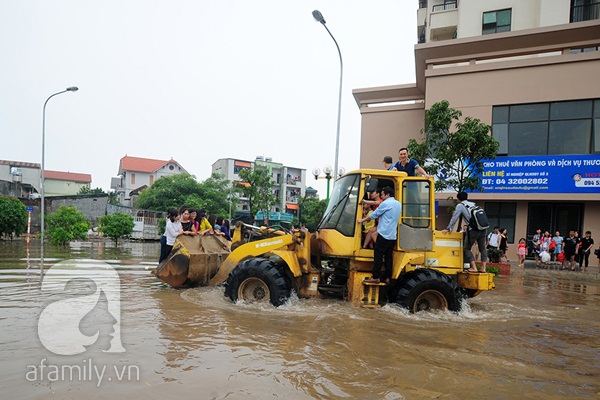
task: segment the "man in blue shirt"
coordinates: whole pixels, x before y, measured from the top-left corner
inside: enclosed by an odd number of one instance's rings
[[[379,218],[377,229],[378,235],[374,250],[374,258],[373,277],[364,281],[374,283],[384,282],[389,283],[393,262],[393,251],[396,243],[398,224],[401,212],[401,204],[393,196],[394,193],[392,187],[386,187],[381,190],[380,198],[384,201],[379,204],[378,208],[369,215],[363,218],[359,218],[357,222],[362,223],[369,220]],[[385,260],[385,272],[381,274],[382,265]]]
[[[392,169],[394,171],[399,171],[406,172],[410,176],[416,176],[417,172],[421,175],[428,178],[431,177],[425,171],[418,163],[416,160],[408,158],[408,148],[401,148],[399,151],[399,162],[395,163]]]

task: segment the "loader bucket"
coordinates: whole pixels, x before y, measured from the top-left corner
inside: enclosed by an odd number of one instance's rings
[[[207,285],[209,280],[216,274],[222,262],[226,259],[230,252],[230,243],[221,236],[214,235],[200,236],[189,236],[181,235],[177,239],[170,254],[152,273],[166,283],[173,287],[178,287],[184,284],[192,286],[203,286]]]

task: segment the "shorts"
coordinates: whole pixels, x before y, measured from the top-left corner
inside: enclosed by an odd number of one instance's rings
[[[565,249],[564,250],[565,260],[570,260],[571,257],[575,255],[575,250]]]

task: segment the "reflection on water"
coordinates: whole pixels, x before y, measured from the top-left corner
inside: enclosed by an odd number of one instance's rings
[[[32,247],[28,258],[24,244],[0,242],[0,368],[2,375],[1,398],[46,398],[53,393],[57,398],[160,397],[196,394],[196,398],[239,399],[274,397],[295,399],[330,398],[390,399],[433,398],[463,399],[480,398],[596,398],[600,390],[598,370],[600,291],[597,271],[578,275],[516,270],[510,277],[498,277],[496,291],[473,298],[459,314],[444,312],[411,314],[392,305],[373,310],[356,308],[347,303],[331,300],[301,300],[293,298],[281,308],[252,304],[232,304],[223,294],[222,287],[175,290],[157,281],[148,271],[156,264],[159,248],[157,243],[81,243],[65,249],[47,250],[49,264],[68,259],[98,259],[118,269],[121,280],[121,330],[125,353],[113,354],[102,352],[102,343],[77,356],[58,356],[44,349],[37,336],[37,319],[48,300],[40,290],[37,267],[26,269],[39,261],[39,249]],[[39,365],[43,358],[48,365],[107,366],[100,386],[97,379],[54,380],[47,378],[31,382],[26,379],[29,365]],[[92,320],[107,316],[104,308],[88,316]],[[133,374],[115,374],[139,366],[139,379]]]

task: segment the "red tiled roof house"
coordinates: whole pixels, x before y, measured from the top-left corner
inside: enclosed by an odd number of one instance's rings
[[[127,206],[135,206],[134,199],[143,186],[149,187],[157,180],[164,176],[168,176],[187,172],[178,162],[172,159],[167,161],[129,156],[125,155],[120,161],[118,177],[112,179],[111,184],[111,188],[117,192],[120,204]]]

